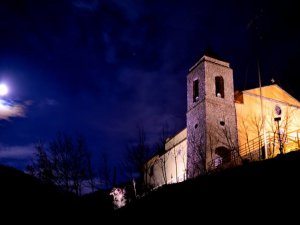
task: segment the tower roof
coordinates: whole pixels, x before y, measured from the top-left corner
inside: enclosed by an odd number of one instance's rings
[[[229,63],[215,58],[205,55],[189,69],[189,73],[190,72],[201,63],[205,61],[210,62],[221,65],[221,66],[228,67],[229,69],[230,65]]]

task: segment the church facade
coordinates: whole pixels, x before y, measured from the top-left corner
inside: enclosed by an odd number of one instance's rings
[[[276,84],[248,90],[240,92],[234,91],[233,72],[228,62],[223,61],[204,55],[195,65],[191,67],[187,76],[187,127],[172,137],[166,140],[164,152],[151,158],[144,166],[144,180],[147,185],[154,188],[169,183],[176,183],[208,172],[212,170],[239,165],[245,161],[260,160],[273,157],[280,153],[284,153],[299,149],[300,125],[300,102],[289,94]]]

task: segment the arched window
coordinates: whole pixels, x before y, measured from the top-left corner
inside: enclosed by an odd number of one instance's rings
[[[219,76],[215,77],[215,84],[216,96],[219,97],[224,98],[224,80],[222,76]]]
[[[193,83],[193,102],[197,102],[199,99],[199,84],[198,80],[194,80]]]

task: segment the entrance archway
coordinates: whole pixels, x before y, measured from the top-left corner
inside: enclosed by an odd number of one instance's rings
[[[215,149],[215,153],[219,155],[222,159],[222,162],[223,164],[228,163],[231,161],[231,151],[227,148],[223,146],[222,146],[220,147],[219,147]]]

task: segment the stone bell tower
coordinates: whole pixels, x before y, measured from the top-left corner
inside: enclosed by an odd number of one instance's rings
[[[191,67],[187,76],[187,173],[188,177],[194,177],[213,167],[228,163],[232,160],[233,149],[238,147],[236,115],[234,100],[234,93],[233,72],[228,63],[208,56],[204,55],[195,65]]]

